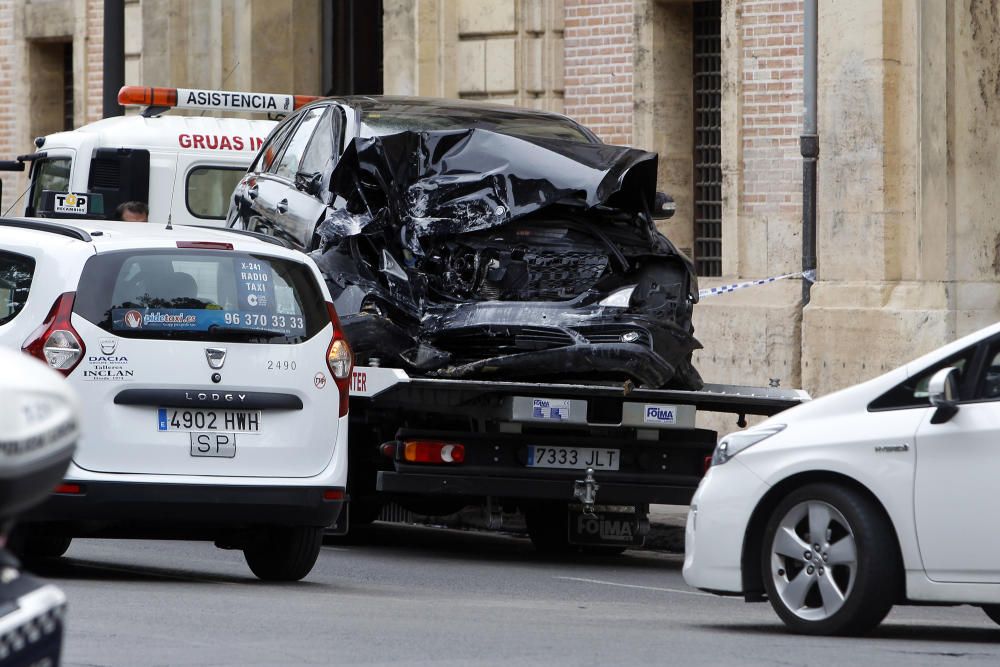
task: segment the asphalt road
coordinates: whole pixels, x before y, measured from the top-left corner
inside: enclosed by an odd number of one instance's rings
[[[556,665],[637,664],[666,665],[994,665],[1000,663],[1000,630],[977,608],[897,608],[874,636],[862,639],[806,638],[786,634],[768,606],[702,594],[684,585],[679,555],[631,550],[621,557],[539,558],[525,539],[498,535],[378,524],[364,542],[326,547],[308,580],[292,585],[263,584],[253,578],[239,552],[223,552],[206,543],[77,540],[63,560],[41,572],[66,590],[70,603],[64,665],[285,665],[314,664]]]

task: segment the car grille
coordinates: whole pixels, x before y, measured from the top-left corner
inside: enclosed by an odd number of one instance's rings
[[[603,276],[608,264],[607,254],[588,252],[561,252],[530,250],[525,252],[524,259],[528,265],[529,280],[527,285],[520,290],[520,300],[557,300],[573,298],[589,290]]]
[[[458,359],[476,358],[478,359],[532,351],[549,350],[572,345],[574,341],[571,335],[561,329],[542,327],[474,327],[450,331],[436,338],[434,344],[437,348],[451,353]]]

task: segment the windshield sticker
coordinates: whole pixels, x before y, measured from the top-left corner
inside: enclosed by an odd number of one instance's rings
[[[266,332],[286,336],[299,336],[305,334],[305,322],[303,317],[241,311],[205,310],[167,308],[133,309],[112,308],[112,331],[147,331],[151,332],[178,331],[208,332],[221,330],[226,331]]]
[[[274,300],[274,290],[270,266],[262,262],[247,260],[240,261],[239,279],[237,283],[239,291],[239,299],[241,306],[257,310],[273,310]]]

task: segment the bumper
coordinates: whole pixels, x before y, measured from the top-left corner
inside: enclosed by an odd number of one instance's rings
[[[79,481],[80,493],[51,495],[44,503],[24,516],[23,522],[134,522],[152,526],[181,523],[190,525],[194,533],[199,526],[215,524],[240,525],[252,524],[329,526],[337,520],[344,503],[344,487],[169,484],[128,482]],[[324,493],[332,490],[341,491],[338,500],[324,500]]]
[[[480,497],[490,496],[499,498],[553,500],[571,501],[574,497],[574,479],[555,479],[422,473],[380,471],[378,475],[377,488],[381,493],[412,494],[427,496]],[[649,484],[618,482],[605,478],[599,480],[600,487],[597,496],[601,504],[688,504],[694,491],[693,486]],[[584,477],[581,471],[574,474],[578,478]]]
[[[693,587],[714,592],[738,594],[742,592],[741,564],[745,534],[752,512],[769,487],[736,458],[721,466],[713,466],[705,476],[692,500],[685,532],[685,556],[683,575],[686,582]]]

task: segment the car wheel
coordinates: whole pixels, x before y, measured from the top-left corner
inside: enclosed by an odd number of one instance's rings
[[[535,549],[541,553],[554,554],[560,554],[575,551],[575,547],[568,542],[568,511],[565,503],[541,503],[524,509],[525,521],[528,534]]]
[[[862,634],[876,627],[888,613],[900,589],[900,572],[897,547],[892,527],[879,507],[867,497],[849,488],[833,484],[813,484],[792,492],[775,508],[765,529],[762,558],[762,576],[768,597],[777,614],[791,630],[802,634],[833,635]]]
[[[322,545],[323,528],[311,527],[282,527],[267,529],[260,534],[255,542],[244,549],[244,555],[250,569],[258,578],[268,581],[297,581],[309,574],[317,559]]]
[[[22,533],[15,531],[10,544],[12,550],[24,563],[29,563],[58,558],[65,554],[72,542],[72,538],[68,536],[40,534],[36,532]]]
[[[981,607],[988,617],[993,621],[998,624],[1000,624],[1000,604],[991,604],[987,605],[982,605]]]

